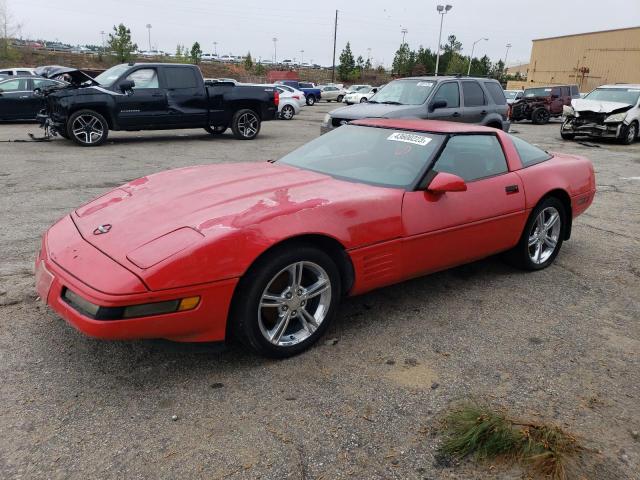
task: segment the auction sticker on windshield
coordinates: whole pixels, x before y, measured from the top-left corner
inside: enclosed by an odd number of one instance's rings
[[[433,82],[418,82],[416,85],[416,86],[421,87],[431,87],[433,86]]]
[[[409,143],[423,146],[428,144],[432,139],[424,136],[407,133],[399,132],[395,132],[390,135],[387,139],[388,140]]]

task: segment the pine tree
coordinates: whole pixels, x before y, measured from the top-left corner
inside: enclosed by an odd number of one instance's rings
[[[348,42],[340,55],[339,59],[340,63],[337,68],[340,80],[347,81],[352,78],[355,67],[355,62],[353,54],[350,46],[350,42]]]
[[[109,48],[115,55],[119,62],[123,63],[129,61],[132,57],[132,53],[138,49],[137,45],[131,42],[131,31],[123,23],[113,27],[114,33],[109,34],[108,44]]]
[[[199,64],[201,60],[202,54],[201,46],[200,46],[199,42],[195,42],[192,46],[190,52],[190,56],[191,62],[195,64]]]

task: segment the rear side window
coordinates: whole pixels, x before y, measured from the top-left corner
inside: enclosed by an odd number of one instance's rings
[[[571,92],[571,96],[575,98],[579,98],[580,94],[577,85],[572,85],[570,88]]]
[[[462,86],[464,98],[464,106],[468,107],[481,106],[486,105],[486,101],[483,89],[481,87],[477,82],[471,81],[462,81]]]
[[[444,172],[458,175],[467,182],[503,174],[508,171],[506,160],[501,146],[497,138],[493,135],[458,135],[451,138],[432,169],[437,172]]]
[[[34,89],[37,88],[43,88],[58,84],[59,83],[52,80],[44,79],[34,79],[33,81]]]
[[[5,92],[9,92],[28,91],[28,79],[21,78],[23,79],[18,79],[7,81],[3,83],[0,83],[0,88]]]
[[[547,160],[551,158],[551,155],[536,146],[532,145],[516,136],[510,135],[510,137],[521,160],[523,167],[527,167]]]
[[[503,105],[507,103],[502,87],[496,82],[485,82],[484,84],[489,93],[490,96],[494,103],[498,105]],[[520,98],[517,95],[516,98]]]
[[[459,88],[457,82],[449,82],[441,84],[433,98],[433,102],[443,100],[447,102],[447,108],[457,108],[460,106],[459,97]]]
[[[22,70],[18,70],[17,73],[17,75],[31,75],[31,72]]]
[[[310,83],[299,83],[299,86],[302,88],[313,88],[313,85]]]
[[[165,69],[165,76],[167,84],[167,88],[174,89],[194,88],[198,86],[198,83],[195,70],[191,68],[177,68],[169,67]]]
[[[561,94],[564,98],[565,97],[570,95],[569,91],[569,87],[568,86],[564,86],[562,87],[561,88]]]

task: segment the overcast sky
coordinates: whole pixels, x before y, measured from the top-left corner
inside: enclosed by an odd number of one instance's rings
[[[201,43],[204,52],[212,52],[216,40],[218,54],[244,55],[248,50],[256,58],[274,58],[272,37],[277,37],[277,58],[299,59],[304,48],[304,61],[331,65],[335,8],[339,10],[337,56],[349,40],[356,55],[367,57],[369,47],[374,62],[389,65],[402,39],[401,28],[407,28],[406,40],[413,49],[421,45],[436,50],[440,18],[436,11],[437,0],[297,0],[260,1],[244,0],[239,2],[190,0],[6,0],[15,20],[22,24],[21,33],[24,38],[40,38],[74,44],[101,44],[100,30],[111,31],[113,25],[122,22],[131,29],[134,42],[142,49],[148,50],[147,23],[151,23],[151,42],[153,47],[173,53],[178,43],[190,46],[195,40]],[[469,54],[473,41],[486,36],[490,40],[477,43],[474,56],[486,54],[493,60],[504,59],[507,42],[512,44],[508,59],[509,64],[528,62],[532,39],[550,36],[635,26],[640,25],[640,0],[449,0],[454,7],[444,18],[443,39],[454,33],[462,43],[464,54]]]

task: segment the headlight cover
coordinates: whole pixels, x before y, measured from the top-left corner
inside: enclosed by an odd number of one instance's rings
[[[622,112],[620,113],[614,114],[609,116],[605,118],[605,123],[609,123],[620,122],[624,121],[625,117],[627,116],[627,112]]]

